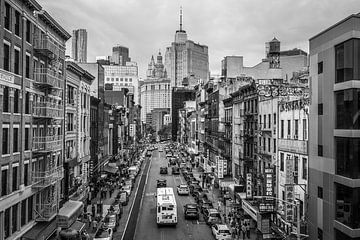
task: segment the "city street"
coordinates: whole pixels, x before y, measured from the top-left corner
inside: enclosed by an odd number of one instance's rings
[[[168,175],[160,175],[159,170],[160,166],[167,166],[168,162],[165,157],[165,152],[158,152],[156,149],[153,153],[150,170],[145,188],[145,192],[143,197],[135,233],[134,239],[139,240],[150,239],[148,240],[157,239],[161,240],[168,239],[174,240],[177,239],[181,240],[184,239],[213,239],[210,227],[205,224],[205,222],[200,219],[200,221],[192,220],[185,220],[184,215],[183,206],[188,203],[193,203],[194,201],[193,197],[189,196],[179,196],[175,193],[177,203],[178,215],[178,223],[176,227],[172,226],[166,227],[158,227],[156,223],[156,180],[162,178],[167,179],[167,187],[173,187],[176,193],[176,186],[186,182],[181,175],[172,175],[170,167]]]

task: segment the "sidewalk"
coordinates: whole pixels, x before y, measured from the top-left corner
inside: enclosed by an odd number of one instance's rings
[[[204,192],[208,192],[208,196],[209,198],[213,203],[214,207],[220,210],[220,213],[222,217],[223,223],[227,224],[230,230],[230,224],[227,218],[228,214],[231,210],[231,200],[226,200],[226,205],[225,207],[222,201],[220,190],[219,188],[215,188],[212,186],[208,189],[204,183]],[[193,168],[192,172],[193,172],[194,177],[200,181],[200,185],[202,185],[202,180],[200,177],[203,173],[199,171],[198,172],[198,168]],[[255,240],[257,239],[257,233],[254,231],[257,230],[252,228],[250,231],[250,239]],[[220,209],[219,208],[219,199],[221,200]],[[241,237],[236,239],[243,239],[242,236]],[[224,219],[224,212],[226,217]],[[249,239],[249,238],[245,238],[245,239]]]

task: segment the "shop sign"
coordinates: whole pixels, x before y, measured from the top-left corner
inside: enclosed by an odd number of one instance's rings
[[[267,196],[271,196],[272,198],[273,194],[273,169],[271,168],[266,168],[265,171],[265,180],[266,188],[265,195]]]
[[[286,221],[289,222],[293,222],[294,220],[294,207],[292,204],[288,204],[294,202],[294,186],[292,185],[286,185],[285,188],[285,201],[290,203],[285,203],[285,213]]]
[[[293,174],[294,168],[294,164],[293,159],[289,156],[291,155],[287,155],[286,162],[286,183],[288,184],[292,184],[294,183]]]
[[[219,179],[222,179],[224,176],[224,160],[222,159],[218,159],[217,164],[218,164],[217,166],[218,168],[217,171],[218,169],[217,174]]]
[[[245,212],[256,221],[257,219],[257,215],[259,215],[256,211],[251,205],[248,201],[244,200],[242,202],[242,207],[244,211]]]
[[[247,173],[246,178],[246,197],[248,198],[252,198],[252,177],[251,173]]]
[[[269,201],[264,200],[266,201],[262,202],[260,202],[259,205],[259,211],[262,212],[273,212],[275,211],[274,202],[273,200]]]
[[[226,174],[227,172],[227,160],[223,159],[223,173]]]

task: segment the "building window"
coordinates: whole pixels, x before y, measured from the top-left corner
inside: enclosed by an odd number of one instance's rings
[[[29,185],[29,176],[28,172],[29,170],[28,166],[29,168],[29,163],[25,163],[24,166],[24,185],[27,186]]]
[[[284,171],[284,153],[280,153],[280,171]]]
[[[74,131],[74,114],[70,113],[67,113],[67,131]]]
[[[4,20],[4,26],[7,30],[11,31],[11,6],[7,3],[5,3],[5,7]]]
[[[336,129],[360,129],[360,117],[359,113],[360,105],[360,89],[349,89],[347,90],[339,91],[335,93],[336,101]]]
[[[294,139],[298,139],[298,129],[299,131],[298,126],[299,128],[298,120],[295,120],[294,123],[294,131],[295,131],[294,135]]]
[[[360,179],[360,161],[359,163],[360,155],[360,138],[351,138],[335,137],[336,160],[336,174],[355,179]]]
[[[306,158],[302,158],[302,167],[303,167],[302,171],[303,169],[302,173],[302,177],[305,181],[307,178],[307,160]]]
[[[25,76],[26,78],[30,78],[30,56],[28,55],[26,55],[26,71]]]
[[[3,69],[7,71],[10,71],[10,46],[7,44],[5,42],[3,46],[4,48],[3,65]]]
[[[75,104],[75,91],[74,87],[73,87],[69,85],[67,85],[67,103],[72,105]]]
[[[271,140],[272,139],[268,138],[268,152],[271,152]]]
[[[9,237],[10,235],[10,208],[9,208],[5,210],[4,219],[4,237],[5,239]]]
[[[291,138],[291,120],[287,120],[287,132],[288,138]]]
[[[307,140],[307,129],[308,131],[307,126],[307,120],[305,119],[303,119],[303,140]]]
[[[30,37],[31,35],[31,23],[28,19],[26,22],[26,40],[29,44],[31,41]]]
[[[4,169],[2,170],[1,179],[2,179],[1,184],[2,188],[1,186],[1,196],[3,196],[7,195],[8,178],[8,169]]]
[[[268,117],[268,128],[271,128],[271,114],[269,114]]]
[[[13,192],[17,190],[18,190],[18,166],[13,166],[12,169],[13,173],[12,171],[12,179],[13,177],[12,186],[12,190]]]
[[[318,104],[318,115],[323,115],[323,104],[321,103],[322,104]]]
[[[28,92],[26,92],[25,97],[25,114],[29,114],[30,112],[30,93]]]
[[[14,49],[14,72],[15,74],[19,74],[20,72],[20,50],[16,49]]]
[[[16,89],[14,91],[14,113],[19,113],[19,101],[20,95],[19,97],[20,93],[19,95],[20,90]]]
[[[322,229],[318,228],[317,227],[318,231],[318,240],[323,240],[323,233]]]
[[[9,154],[9,128],[3,128],[2,133],[2,154]]]
[[[322,74],[323,72],[323,62],[322,61],[318,63],[318,74]]]
[[[21,215],[20,213],[21,219],[21,226],[24,226],[26,223],[26,200],[22,200],[24,201],[21,201]]]
[[[323,145],[318,145],[318,156],[323,156]]]
[[[19,150],[19,146],[18,142],[19,144],[18,138],[19,140],[19,129],[14,127],[13,130],[13,153],[18,152]]]
[[[12,206],[12,233],[15,233],[18,229],[18,204],[16,204]]]
[[[351,80],[359,80],[360,78],[358,59],[360,59],[360,39],[351,39],[336,46],[335,47],[335,67],[336,71],[335,82],[339,83]]]
[[[273,144],[274,150],[273,148],[273,153],[276,153],[276,139],[273,139]]]
[[[264,116],[264,122],[263,127],[266,128],[266,119],[267,119],[265,114]]]
[[[335,182],[336,200],[336,213],[335,218],[336,220],[353,229],[360,228],[360,223],[359,219],[360,213],[360,208],[358,207],[360,204],[360,188],[353,188],[342,185]]]
[[[20,19],[21,21],[20,13],[17,11],[15,11],[15,34],[18,36],[20,36]]]
[[[317,193],[318,197],[318,198],[323,199],[323,188],[318,186],[318,195]]]
[[[27,215],[28,219],[28,222],[32,220],[33,220],[33,196],[29,197],[27,201],[28,205],[27,211],[28,211]]]
[[[281,136],[279,137],[284,138],[284,120],[281,120]]]
[[[276,126],[277,121],[276,117],[276,113],[274,113],[273,116],[273,125]]]

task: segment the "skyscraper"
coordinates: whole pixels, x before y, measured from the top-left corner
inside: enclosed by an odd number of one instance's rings
[[[182,27],[182,10],[180,10],[180,28],[176,31],[175,36],[175,40],[170,47],[167,47],[165,55],[165,68],[170,79],[172,87],[182,86],[183,79],[192,76],[199,79],[207,80],[209,75],[209,68],[208,47],[194,42],[188,39],[186,31]]]
[[[113,47],[112,51],[111,62],[115,64],[116,65],[126,66],[126,62],[130,62],[131,60],[131,58],[129,56],[129,48],[122,46],[118,45],[114,47]]]
[[[82,63],[86,63],[87,61],[87,33],[86,29],[76,29],[78,30],[73,30],[72,43],[72,58],[76,61]]]

